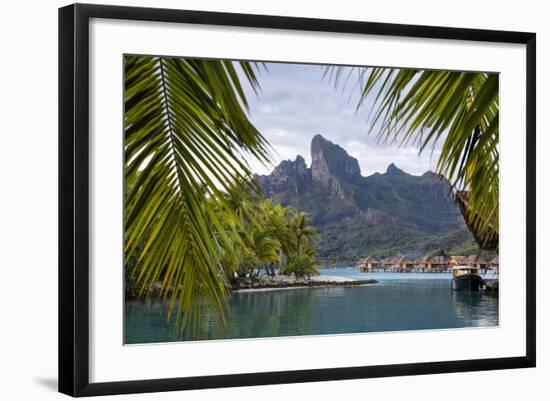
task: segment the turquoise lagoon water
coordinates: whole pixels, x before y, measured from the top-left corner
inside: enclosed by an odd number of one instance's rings
[[[241,292],[232,294],[228,324],[224,327],[213,314],[203,313],[199,335],[182,332],[166,321],[163,305],[159,302],[145,303],[141,301],[129,301],[125,308],[125,344],[160,342],[309,335],[372,332],[406,330],[437,329],[498,326],[498,293],[478,292],[456,292],[451,290],[451,275],[443,273],[360,273],[352,268],[335,268],[331,269],[319,269],[322,275],[349,277],[359,279],[375,278],[379,284],[353,287],[310,288]]]

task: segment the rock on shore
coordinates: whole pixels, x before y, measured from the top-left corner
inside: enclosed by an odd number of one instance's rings
[[[352,286],[371,284],[377,283],[375,279],[357,280],[336,276],[319,276],[308,278],[297,278],[290,276],[279,275],[274,277],[266,276],[251,278],[236,278],[231,281],[232,290],[266,289],[278,289],[302,287],[313,287]]]

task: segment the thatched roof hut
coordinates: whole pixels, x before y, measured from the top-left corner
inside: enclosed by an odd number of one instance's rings
[[[467,259],[467,263],[468,265],[477,267],[482,268],[487,267],[488,263],[487,262],[484,258],[479,255],[469,255]]]
[[[398,266],[401,258],[403,257],[399,256],[391,256],[387,258],[383,261],[384,266],[390,267],[393,266]]]
[[[465,256],[459,255],[455,255],[457,256],[451,256],[451,257],[448,263],[449,266],[462,266],[467,264],[467,259]]]
[[[428,266],[428,261],[430,257],[428,256],[423,256],[417,258],[414,263],[416,268],[427,268]]]
[[[423,269],[446,269],[448,264],[449,260],[446,256],[438,255],[428,256],[427,255],[416,259],[415,263],[415,267]]]
[[[357,264],[358,268],[362,271],[368,270],[369,269],[378,268],[382,266],[382,264],[379,259],[372,255],[370,255],[365,258],[360,259]]]
[[[366,263],[379,264],[381,263],[379,259],[372,255],[370,255],[364,259],[365,264]]]
[[[405,256],[403,256],[399,258],[397,262],[400,268],[412,268],[414,267],[414,263],[412,260]]]
[[[448,266],[449,260],[446,256],[440,255],[436,255],[434,256],[430,256],[428,259],[428,268],[432,269],[433,268],[441,269],[444,268],[446,269]]]

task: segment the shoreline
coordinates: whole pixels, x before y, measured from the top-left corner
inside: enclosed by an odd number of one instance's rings
[[[362,286],[379,283],[374,279],[356,280],[338,276],[318,276],[307,279],[297,279],[289,277],[277,276],[278,277],[244,278],[240,278],[232,280],[231,285],[232,292],[241,292],[260,291],[290,289],[309,288],[334,287],[343,287]]]
[[[298,289],[315,288],[324,288],[345,287],[343,288],[356,287],[367,286],[378,283],[376,280],[365,280],[363,281],[370,281],[366,283],[365,282],[349,285],[351,284],[344,285],[340,283],[328,283],[321,285],[307,285],[293,286],[271,287],[246,288],[234,289],[233,288],[232,292],[237,293],[258,292],[262,292],[290,290]]]
[[[230,280],[230,292],[248,292],[293,289],[333,287],[343,287],[362,286],[379,283],[376,279],[361,279],[361,280],[338,276],[315,276],[308,279],[297,279],[294,277],[280,275],[273,277],[266,277],[266,276],[250,278],[234,278]],[[125,300],[135,300],[143,298],[125,291]],[[157,283],[152,290],[152,294],[159,295],[160,283]],[[172,289],[167,291],[171,293]]]

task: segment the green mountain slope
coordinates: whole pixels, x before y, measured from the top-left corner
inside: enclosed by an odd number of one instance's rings
[[[318,245],[319,255],[325,264],[354,263],[357,259],[368,254],[376,254],[382,257],[398,253],[416,256],[434,249],[463,250],[475,248],[472,236],[466,227],[454,201],[449,184],[435,173],[427,172],[421,176],[407,174],[392,163],[384,174],[377,173],[367,177],[362,176],[357,160],[349,155],[343,148],[327,140],[320,135],[316,135],[311,142],[312,165],[308,168],[303,157],[298,155],[295,161],[284,161],[268,176],[255,176],[266,196],[283,205],[291,205],[309,213],[319,234]]]

